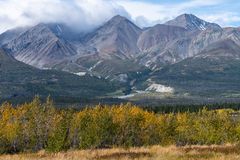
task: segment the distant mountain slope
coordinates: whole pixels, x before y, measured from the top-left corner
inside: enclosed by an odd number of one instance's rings
[[[165,64],[174,63],[188,57],[188,48],[189,38],[187,37],[191,37],[190,33],[185,29],[177,26],[161,25],[160,24],[153,27],[151,27],[145,30],[140,36],[138,40],[138,46],[142,52],[143,52],[141,57],[139,57],[141,63],[151,68],[155,68],[156,66],[160,66]]]
[[[133,58],[140,53],[140,52],[137,46],[137,42],[138,38],[141,33],[141,29],[127,19],[123,17],[119,16],[115,16],[102,26],[91,33],[87,34],[83,40],[83,52],[88,52],[77,56],[72,60],[66,61],[55,66],[55,68],[63,68],[70,71],[83,70],[85,69],[87,72],[91,72],[93,74],[113,80],[122,81],[121,77],[124,73],[124,77],[131,72],[140,72],[146,69],[143,65],[136,63]],[[62,64],[67,64],[65,66]]]
[[[51,70],[40,70],[27,65],[21,62],[17,61],[10,56],[6,54],[3,50],[0,50],[0,95],[1,99],[4,98],[25,97],[26,98],[29,96],[33,96],[37,94],[45,96],[50,95],[57,97],[69,97],[90,98],[94,98],[103,96],[109,93],[113,92],[117,89],[115,85],[103,79],[100,79],[86,75],[87,76],[79,76],[64,72],[57,71]]]
[[[139,62],[155,70],[161,68],[166,65],[171,64],[177,63],[187,58],[195,56],[201,52],[207,47],[218,41],[227,39],[231,39],[240,45],[239,37],[240,38],[239,30],[235,28],[226,28],[222,29],[219,25],[212,23],[207,22],[193,15],[189,14],[184,14],[164,24],[167,29],[163,30],[163,25],[156,25],[158,26],[148,28],[140,37],[139,41],[140,40],[144,42],[151,42],[151,39],[155,41],[155,43],[157,39],[159,41],[152,48],[150,44],[150,47],[144,50],[145,53],[139,58]],[[168,40],[167,37],[173,37]],[[158,39],[160,36],[160,42]]]
[[[225,40],[213,44],[197,55],[191,58],[186,59],[180,62],[166,67],[154,73],[151,78],[157,82],[161,84],[168,85],[176,89],[177,92],[182,93],[187,93],[191,95],[207,97],[211,97],[216,96],[224,98],[238,96],[240,95],[240,86],[239,82],[240,78],[240,47],[236,43],[231,40]]]
[[[97,51],[102,57],[106,57],[117,56],[123,59],[135,57],[134,56],[139,53],[139,50],[137,46],[137,42],[138,38],[141,33],[141,29],[134,24],[132,22],[125,18],[120,16],[115,16],[102,26],[87,36],[86,41],[87,45],[91,46],[97,49]]]
[[[54,33],[48,25],[44,24],[40,24],[31,28],[14,39],[6,45],[3,47],[18,60],[30,65],[40,68],[44,68],[48,67],[49,68],[53,65],[67,57],[70,57],[76,54],[77,54],[75,50],[73,45],[71,44],[66,40],[61,38],[56,32]]]
[[[143,51],[150,50],[154,50],[154,48],[164,48],[168,42],[170,42],[176,39],[181,37],[185,37],[187,34],[187,30],[183,28],[174,26],[164,25],[159,24],[157,25],[149,28],[143,31],[138,40],[138,47]]]
[[[29,27],[24,27],[22,28],[17,28],[5,31],[4,33],[0,34],[0,46],[4,45],[8,43],[12,40],[16,38],[18,36],[23,32],[27,30],[28,28]]]
[[[25,32],[15,38],[4,46],[15,58],[23,62],[39,68],[56,68],[71,72],[80,71],[86,71],[93,66],[88,67],[82,59],[89,58],[93,65],[101,61],[109,61],[119,59],[126,60],[130,62],[134,61],[136,65],[145,66],[154,70],[160,68],[165,65],[176,63],[184,59],[195,55],[202,51],[205,47],[218,40],[219,36],[224,35],[223,30],[219,25],[207,22],[191,14],[184,14],[164,24],[160,24],[146,29],[141,29],[123,16],[116,16],[92,32],[84,35],[75,32],[63,24],[52,23],[54,24],[40,24],[29,29]],[[233,33],[228,29],[229,35],[236,39],[240,36]]]
[[[218,59],[222,58],[227,59],[236,59],[236,60],[240,59],[240,47],[236,42],[229,38],[230,39],[226,39],[218,41],[205,48],[202,52],[195,56],[196,57],[198,58],[199,57],[205,58]]]

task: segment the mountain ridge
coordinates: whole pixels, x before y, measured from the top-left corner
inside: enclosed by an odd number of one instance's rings
[[[167,25],[183,27],[183,28],[193,31],[200,30],[202,31],[207,29],[208,28],[221,28],[220,26],[214,23],[210,23],[203,20],[199,18],[192,14],[183,14],[179,16],[174,19],[169,21],[165,23]]]
[[[49,30],[49,33],[44,36],[52,36],[58,39],[54,41],[51,48],[51,42],[48,42],[49,37],[42,37],[38,38],[42,33],[36,32],[37,36],[32,42],[41,40],[42,43],[50,43],[42,46],[42,53],[38,53],[35,55],[31,52],[32,48],[23,51],[17,45],[16,47],[18,41],[22,41],[27,38],[24,37],[16,39],[4,46],[11,52],[15,50],[19,53],[14,57],[21,61],[39,68],[51,68],[61,61],[70,60],[72,55],[76,59],[80,58],[83,56],[91,55],[95,54],[104,59],[119,58],[124,60],[127,59],[137,59],[143,65],[147,67],[152,66],[156,66],[156,63],[168,64],[177,62],[196,54],[202,49],[202,47],[196,48],[196,44],[192,44],[195,37],[199,35],[203,32],[210,29],[215,30],[219,30],[222,28],[216,24],[207,22],[191,14],[183,14],[170,21],[169,21],[164,24],[159,24],[143,30],[126,18],[118,15],[113,17],[103,25],[92,32],[82,36],[79,34],[74,35],[70,29],[61,24],[45,24],[41,23],[32,28],[38,28],[38,26],[43,26]],[[185,19],[184,25],[180,24],[176,25],[181,19]],[[195,24],[204,25],[205,29],[204,30],[196,26]],[[184,43],[185,47],[179,49],[179,43]],[[194,53],[191,52],[186,49],[192,46]],[[25,48],[28,44],[19,44]],[[190,23],[193,28],[188,29]],[[152,61],[155,63],[149,64],[148,62]],[[38,45],[38,41],[33,47]],[[138,59],[137,57],[143,57],[142,59]],[[179,39],[174,43],[175,39]],[[176,48],[174,52],[172,48]],[[144,52],[146,56],[142,56]],[[30,30],[30,33],[35,32]],[[59,62],[54,60],[59,59]],[[39,62],[32,62],[36,60]],[[53,51],[54,48],[57,51]],[[193,33],[191,32],[197,30]]]
[[[115,16],[98,28],[89,33],[76,33],[63,24],[39,24],[25,30],[21,34],[17,32],[9,32],[4,35],[10,35],[8,39],[4,36],[0,36],[0,42],[4,42],[3,47],[8,54],[18,60],[41,69],[51,69],[63,71],[78,75],[88,75],[116,83],[125,88],[125,93],[148,92],[147,88],[157,87],[161,86],[163,88],[167,86],[176,91],[172,96],[176,96],[175,94],[186,93],[191,94],[189,86],[182,82],[182,81],[189,82],[192,87],[196,86],[198,94],[208,93],[203,90],[222,90],[226,88],[211,84],[218,80],[207,74],[217,75],[216,77],[222,77],[222,83],[230,88],[229,92],[234,92],[238,93],[235,83],[239,77],[235,76],[239,59],[240,47],[240,29],[232,27],[222,28],[218,25],[214,23],[207,22],[191,14],[183,14],[165,23],[142,29],[126,18],[121,16]],[[235,77],[232,81],[226,82],[228,78],[223,75]],[[217,68],[221,68],[226,62],[227,66],[220,72]],[[200,84],[193,82],[197,76]],[[206,82],[213,85],[201,85]],[[212,80],[212,81],[205,80],[204,76]],[[200,66],[205,66],[206,70]],[[182,77],[181,81],[177,81]],[[226,69],[229,68],[232,72]]]

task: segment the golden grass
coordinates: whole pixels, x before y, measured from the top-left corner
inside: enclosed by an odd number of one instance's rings
[[[4,155],[0,156],[0,160],[133,160],[191,160],[240,160],[240,151],[239,147],[231,145],[226,145],[222,146],[197,146],[177,147],[173,146],[165,147],[157,146],[137,148],[123,149],[116,148],[112,149],[83,150],[79,151],[72,151],[56,153],[47,153],[43,151],[33,154],[26,154],[8,155]]]

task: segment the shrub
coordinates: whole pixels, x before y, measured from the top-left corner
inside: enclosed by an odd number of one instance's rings
[[[214,144],[235,143],[240,142],[240,130],[239,111],[228,110],[224,109],[210,111],[205,108],[195,112],[187,112],[163,114],[159,114],[144,110],[136,106],[129,104],[125,104],[110,106],[98,106],[86,108],[81,111],[75,111],[66,109],[60,110],[55,108],[49,97],[43,104],[37,96],[32,102],[15,107],[8,103],[3,103],[0,109],[0,153],[11,153],[29,151],[37,151],[43,149],[52,152],[56,152],[73,148],[82,148],[80,149],[93,148],[126,147],[150,145],[167,145],[208,144],[206,145]]]

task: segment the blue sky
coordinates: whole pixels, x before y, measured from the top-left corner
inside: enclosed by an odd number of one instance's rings
[[[52,22],[65,23],[77,30],[84,32],[89,31],[99,26],[117,14],[128,18],[141,27],[146,27],[154,25],[158,23],[163,23],[174,18],[179,15],[185,13],[191,13],[207,21],[217,23],[224,27],[228,26],[232,26],[236,27],[240,26],[240,1],[236,0],[0,0],[0,23],[1,21],[0,29],[0,33],[12,28],[24,26],[31,26],[40,23],[48,23]]]

